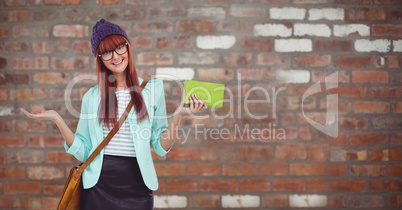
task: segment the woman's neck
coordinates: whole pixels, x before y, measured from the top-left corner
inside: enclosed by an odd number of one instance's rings
[[[127,86],[125,76],[124,74],[114,74],[114,76],[116,80],[116,91],[123,90],[127,89]]]

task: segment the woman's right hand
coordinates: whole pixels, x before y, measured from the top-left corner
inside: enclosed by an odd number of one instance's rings
[[[57,113],[57,112],[53,110],[49,110],[45,111],[41,110],[36,111],[36,113],[31,113],[22,108],[21,107],[21,111],[27,116],[34,119],[41,120],[50,120],[54,122],[61,116]]]

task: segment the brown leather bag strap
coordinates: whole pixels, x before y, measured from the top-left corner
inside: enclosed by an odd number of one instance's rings
[[[109,143],[112,138],[117,132],[120,128],[126,119],[133,105],[133,100],[130,100],[130,101],[125,110],[125,111],[120,118],[118,122],[117,122],[109,133],[101,143],[88,158],[78,169],[79,172],[80,170],[81,174],[85,169],[108,143]],[[140,87],[142,92],[148,82],[147,80],[144,80]]]

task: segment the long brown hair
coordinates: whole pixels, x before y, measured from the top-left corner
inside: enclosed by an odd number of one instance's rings
[[[96,56],[96,65],[98,80],[98,84],[100,91],[101,95],[101,99],[99,109],[99,123],[103,122],[107,127],[112,128],[117,121],[117,111],[118,109],[116,96],[115,92],[117,85],[116,79],[114,79],[113,73],[106,67],[101,59],[98,55],[110,50],[114,50],[118,46],[123,44],[128,43],[127,47],[128,59],[128,65],[125,71],[126,84],[130,90],[131,99],[134,103],[134,108],[137,114],[137,119],[140,121],[144,120],[148,115],[146,108],[145,103],[140,90],[139,85],[138,75],[133,62],[132,55],[131,46],[127,40],[123,36],[117,35],[110,35],[103,39],[99,45]]]

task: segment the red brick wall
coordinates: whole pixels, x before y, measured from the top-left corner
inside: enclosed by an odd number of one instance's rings
[[[402,208],[402,71],[402,0],[149,0],[88,0],[5,0],[0,3],[0,209],[55,209],[69,168],[78,162],[62,149],[62,138],[57,128],[49,122],[34,121],[24,116],[19,109],[54,109],[59,112],[74,131],[78,120],[66,107],[64,93],[68,83],[78,75],[95,73],[94,60],[90,50],[91,26],[101,18],[116,22],[127,30],[133,46],[135,63],[140,74],[144,78],[167,73],[182,79],[194,79],[225,83],[228,88],[226,106],[216,112],[222,118],[213,118],[211,109],[201,114],[211,116],[206,119],[183,118],[180,134],[185,143],[176,145],[166,157],[154,157],[160,185],[155,198],[156,208],[189,209],[220,209],[224,208],[269,209],[314,208],[323,209],[352,209],[356,208],[397,209]],[[309,124],[303,114],[322,125],[327,119],[326,112],[337,107],[337,137],[332,138]],[[181,89],[175,81],[165,80],[168,112],[172,113],[179,102]],[[79,110],[82,95],[95,82],[83,81],[74,86],[71,97],[72,105]],[[303,96],[315,82],[319,82],[323,93],[315,93],[303,101]],[[337,93],[338,103],[330,103],[328,110],[326,97]],[[337,72],[337,81],[325,84],[325,77]],[[337,84],[337,88],[325,90],[331,84]]]

